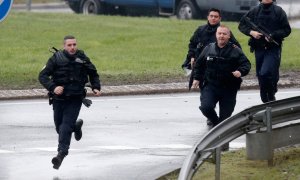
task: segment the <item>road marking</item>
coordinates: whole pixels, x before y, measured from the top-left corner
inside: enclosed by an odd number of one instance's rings
[[[57,147],[43,147],[45,148],[41,147],[36,147],[38,148],[27,148],[30,149],[41,151],[46,151],[53,152],[57,151]]]
[[[88,149],[94,149],[92,150],[99,149],[114,150],[136,150],[140,149],[140,148],[128,146],[93,146]]]
[[[184,149],[189,151],[194,146],[182,144],[161,144],[159,145],[153,145],[137,147],[129,146],[116,145],[106,146],[90,146],[86,148],[78,149],[76,149],[72,148],[68,150],[71,152],[77,151],[77,152],[81,151],[94,150],[92,151],[103,150],[134,150],[153,149]],[[25,152],[34,152],[38,151],[55,152],[57,151],[57,147],[38,147],[34,148],[27,148]],[[230,149],[238,149],[245,148],[246,146],[245,142],[236,142],[232,141],[234,142],[230,142]],[[0,154],[7,154],[16,153],[16,151],[0,150]],[[24,152],[22,150],[18,152]]]
[[[246,143],[244,142],[236,142],[232,141],[234,142],[230,142],[230,148],[238,149],[245,148],[246,147]]]
[[[99,149],[116,150],[131,150],[148,149],[188,149],[192,148],[192,146],[183,144],[164,144],[162,145],[149,145],[139,147],[127,146],[121,146],[117,145],[111,146],[92,146],[92,148]]]
[[[134,146],[118,145],[114,145],[94,146],[89,146],[81,149],[81,148],[78,149],[70,148],[69,151],[77,151],[96,150],[133,150],[152,149],[191,149],[192,147],[191,145],[179,144],[160,144],[158,145],[148,145],[136,147]],[[18,149],[18,151],[12,151],[4,150],[0,150],[0,154],[10,153],[21,152],[33,152],[40,151],[55,152],[57,151],[57,147],[36,147],[32,148]]]
[[[132,96],[132,98],[119,98],[101,99],[93,99],[94,102],[98,102],[113,101],[127,101],[132,100],[130,101],[139,100],[152,100],[169,99],[178,99],[195,98],[199,98],[200,93],[196,95],[177,94],[172,94],[171,96],[167,96],[153,95],[155,97],[136,97]],[[249,93],[245,91],[239,91],[238,95],[244,96],[255,95],[259,97],[259,92],[253,92]],[[278,92],[277,95],[280,94],[300,94],[300,90],[294,90],[290,91]],[[144,96],[150,96],[148,95],[141,95]],[[125,95],[124,97],[126,97]]]
[[[199,98],[200,93],[199,95],[197,92],[197,95],[187,95],[182,93],[180,94],[171,94],[171,96],[151,95],[130,95],[130,98],[127,97],[129,96],[122,96],[125,98],[113,98],[105,96],[105,97],[101,99],[101,97],[96,99],[95,100],[92,96],[92,101],[96,102],[115,101],[129,101],[148,100],[152,100],[171,99],[178,99],[195,98]],[[48,101],[46,100],[42,100],[44,101],[33,102],[35,101],[25,102],[5,102],[0,103],[0,106],[12,105],[16,105],[39,104],[48,104]],[[259,92],[257,91],[255,92],[239,91],[238,96],[243,96],[256,95],[259,99]],[[275,95],[284,94],[300,94],[300,90],[293,90],[289,91],[279,92]],[[143,97],[136,97],[138,96],[145,96]],[[153,97],[148,97],[151,96]]]
[[[174,149],[188,149],[193,147],[191,145],[179,144],[167,144],[165,145],[154,145],[149,147],[150,149],[153,148],[153,149],[157,148],[161,148]]]
[[[78,149],[77,149],[72,148],[68,150],[72,152],[77,151],[96,150],[133,150],[152,149],[184,149],[189,150],[194,146],[182,144],[161,144],[159,145],[153,145],[137,147],[129,146],[116,145],[106,146],[90,146],[86,148]],[[55,152],[57,151],[57,147],[37,147],[35,148],[28,148],[27,147],[26,152],[45,151],[50,152]],[[246,147],[245,142],[230,142],[230,148],[235,149],[245,148]],[[0,150],[0,154],[5,154],[14,153],[17,151]],[[18,152],[24,152],[22,150]]]
[[[33,101],[29,102],[21,102],[23,101],[28,101],[26,100],[19,100],[20,102],[8,102],[0,103],[0,106],[13,105],[26,105],[31,104],[29,105],[38,104],[48,104],[48,101],[46,100],[42,102],[43,101],[39,102],[31,102]]]
[[[0,154],[15,153],[12,151],[4,150],[0,150]]]
[[[57,151],[57,147],[39,147],[35,148],[27,148],[30,150],[45,151],[52,152],[56,152]],[[79,151],[82,149],[76,149],[70,148],[69,151]]]

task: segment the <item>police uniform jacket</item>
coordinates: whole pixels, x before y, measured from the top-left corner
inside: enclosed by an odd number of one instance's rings
[[[201,86],[205,86],[205,84],[212,84],[219,87],[223,87],[233,89],[239,89],[243,79],[234,77],[232,73],[237,70],[240,71],[241,75],[244,76],[248,74],[250,70],[251,66],[249,61],[240,48],[236,46],[231,43],[227,43],[223,48],[219,48],[216,43],[212,43],[205,47],[205,48],[197,60],[196,63],[193,76],[195,80],[200,80]]]
[[[276,46],[274,45],[276,44],[267,42],[264,37],[263,37],[259,39],[254,39],[250,34],[250,30],[254,30],[245,20],[246,16],[247,17],[255,24],[267,33],[277,42],[281,45],[284,38],[288,36],[291,32],[291,28],[288,21],[287,16],[285,12],[281,7],[274,4],[275,3],[266,4],[262,4],[261,2],[261,4],[255,7],[242,17],[239,26],[239,30],[246,35],[251,37],[249,46],[253,46],[254,50],[255,48],[264,47],[262,48],[270,46],[268,47]]]
[[[54,53],[52,57],[50,57],[46,65],[40,73],[39,78],[40,83],[50,92],[54,91],[55,87],[60,86],[64,86],[64,94],[60,97],[66,97],[73,96],[79,97],[85,95],[85,85],[89,80],[93,89],[97,89],[100,90],[101,88],[99,76],[95,67],[90,60],[85,54],[82,50],[78,50],[74,55],[71,55],[64,50],[61,50]]]
[[[189,48],[187,56],[187,59],[196,58],[200,55],[201,51],[203,50],[205,46],[213,42],[216,42],[216,33],[217,29],[220,25],[221,24],[211,25],[208,22],[206,25],[200,26],[197,28],[193,35],[190,39]],[[241,47],[239,43],[235,38],[231,32],[231,37],[229,41],[240,47]]]

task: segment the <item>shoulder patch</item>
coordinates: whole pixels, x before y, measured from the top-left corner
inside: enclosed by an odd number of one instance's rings
[[[234,44],[232,44],[233,49],[234,48],[237,48],[238,46]]]
[[[77,57],[75,60],[75,62],[83,64],[87,62],[83,60],[81,60],[81,59]]]

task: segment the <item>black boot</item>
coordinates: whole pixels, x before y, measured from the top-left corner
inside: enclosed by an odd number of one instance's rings
[[[265,103],[269,102],[269,100],[268,93],[266,91],[260,90],[260,96],[263,103]]]
[[[268,97],[269,101],[275,101],[276,99],[275,95],[276,91],[277,90],[269,90],[268,93]]]
[[[208,126],[213,126],[213,124],[211,120],[209,119],[208,118],[206,122]]]
[[[75,139],[78,141],[82,138],[82,129],[81,129],[83,124],[83,120],[82,119],[78,119],[76,122],[74,132]]]
[[[221,151],[229,151],[229,143],[227,143],[223,145],[222,144]]]
[[[57,156],[53,157],[52,160],[53,168],[58,170],[61,165],[62,162],[65,156],[66,155],[61,154],[63,153],[58,153]]]

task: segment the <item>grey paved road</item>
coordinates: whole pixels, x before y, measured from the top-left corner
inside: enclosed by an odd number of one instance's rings
[[[35,100],[7,101],[0,101],[0,180],[31,179],[51,179],[55,180],[68,179],[107,179],[112,180],[116,179],[141,180],[154,179],[167,172],[180,167],[186,155],[197,139],[207,132],[207,128],[205,124],[205,119],[198,110],[199,98],[199,93],[188,93],[182,94],[149,95],[133,96],[105,97],[94,98],[92,107],[88,108],[83,107],[80,117],[85,120],[82,140],[78,142],[72,141],[70,154],[65,160],[59,171],[53,169],[50,162],[52,157],[56,154],[57,137],[53,128],[51,108],[44,99]],[[256,104],[260,103],[257,91],[241,91],[238,96],[236,112]],[[278,99],[299,95],[300,89],[283,89],[278,95]],[[229,144],[231,149],[244,146],[244,139],[240,138]]]

